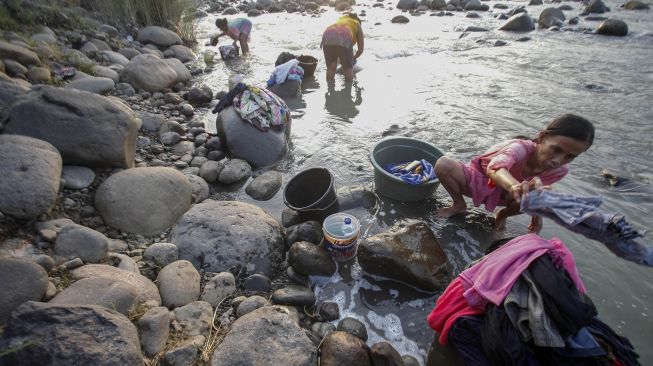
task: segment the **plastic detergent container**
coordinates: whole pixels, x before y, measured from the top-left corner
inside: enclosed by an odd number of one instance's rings
[[[331,254],[334,259],[338,261],[345,261],[350,259],[356,255],[358,244],[358,239],[360,231],[360,224],[357,218],[347,213],[336,213],[328,216],[323,222],[324,246]]]

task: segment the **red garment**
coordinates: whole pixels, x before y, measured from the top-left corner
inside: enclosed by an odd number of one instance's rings
[[[439,341],[440,344],[446,344],[448,341],[448,332],[458,318],[462,316],[484,314],[484,310],[470,307],[463,295],[464,292],[460,278],[456,277],[449,285],[441,296],[437,300],[434,308],[427,318],[427,321],[430,327],[440,334]]]

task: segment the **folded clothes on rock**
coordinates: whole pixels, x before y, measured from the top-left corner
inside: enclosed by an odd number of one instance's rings
[[[385,166],[385,170],[412,185],[418,185],[427,182],[436,178],[436,175],[432,165],[427,161],[423,159],[417,160],[411,162],[395,164],[388,164]]]
[[[276,84],[281,84],[288,80],[293,80],[300,81],[303,79],[304,73],[303,67],[299,66],[299,61],[296,59],[292,59],[276,67],[272,73],[269,80],[267,82],[268,87],[272,86]]]
[[[232,105],[241,118],[248,122],[261,131],[267,131],[268,128],[280,127],[290,121],[290,111],[285,102],[267,89],[239,83],[229,93],[222,97],[212,112],[217,113],[229,106]]]

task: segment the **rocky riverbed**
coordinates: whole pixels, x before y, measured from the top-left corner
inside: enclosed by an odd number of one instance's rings
[[[276,133],[261,133],[226,110],[218,117],[219,134],[210,132],[201,117],[217,103],[218,91],[193,83],[204,74],[214,72],[175,32],[159,27],[130,28],[102,23],[82,9],[70,9],[92,26],[84,30],[43,26],[31,33],[4,32],[0,45],[0,106],[3,112],[0,121],[0,279],[0,365],[69,364],[127,365],[258,364],[317,365],[393,365],[434,364],[450,356],[447,350],[433,350],[428,361],[398,353],[388,341],[368,346],[366,326],[354,318],[340,317],[338,303],[317,300],[308,278],[332,276],[338,267],[321,245],[323,231],[318,221],[303,221],[298,213],[287,209],[277,218],[254,204],[222,199],[221,190],[243,190],[256,202],[277,194],[283,184],[280,172],[260,170],[287,154],[292,122]],[[363,271],[412,284],[431,293],[447,284],[451,266],[429,227],[418,221],[407,221],[362,241],[358,259]],[[542,28],[620,35],[628,34],[626,23],[607,20],[595,30],[580,27],[555,6],[534,21],[523,6],[511,6],[496,15],[505,18],[504,30],[525,31]],[[352,2],[276,2],[259,0],[256,4],[211,2],[201,5],[198,18],[210,13],[259,15],[263,12],[298,12],[315,17],[331,5],[340,11],[351,8]],[[490,7],[476,0],[422,2],[402,0],[394,6],[407,12],[391,21],[404,24],[412,16],[429,13],[435,16],[488,11]],[[375,194],[363,188],[338,197],[341,208],[375,206]],[[583,12],[602,13],[607,10],[601,0],[593,0]],[[642,8],[646,5],[630,0],[624,8]],[[409,259],[412,253],[426,259],[418,263]],[[465,33],[483,30],[469,27]]]

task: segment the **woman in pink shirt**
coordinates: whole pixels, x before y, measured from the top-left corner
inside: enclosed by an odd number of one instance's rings
[[[507,217],[519,214],[519,202],[523,193],[540,185],[549,185],[559,180],[568,173],[568,164],[592,145],[594,137],[594,128],[591,122],[575,114],[565,114],[556,118],[532,140],[517,138],[493,146],[483,155],[474,157],[468,164],[446,157],[441,157],[435,164],[436,173],[441,183],[453,199],[453,205],[438,210],[438,217],[448,217],[466,211],[467,206],[463,196],[471,197],[474,205],[478,207],[482,202],[488,211],[494,211],[498,205],[506,206],[496,214],[495,228],[500,230],[504,228]],[[540,216],[534,216],[528,230],[539,232],[542,224]]]

